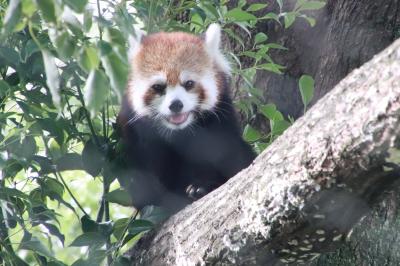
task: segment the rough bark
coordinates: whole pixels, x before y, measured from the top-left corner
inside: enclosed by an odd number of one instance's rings
[[[169,219],[158,228],[141,239],[129,253],[136,265],[273,265],[280,262],[301,262],[309,260],[340,245],[351,227],[369,210],[371,205],[381,198],[383,191],[391,186],[400,176],[397,165],[391,162],[400,145],[400,39],[371,61],[349,75],[321,100],[304,116],[299,119],[246,169],[219,188],[186,208]]]
[[[259,89],[263,91],[266,100],[277,105],[279,110],[296,118],[302,115],[303,107],[298,89],[298,80],[302,74],[309,74],[315,78],[315,92],[314,103],[329,91],[352,70],[362,65],[393,42],[396,38],[400,37],[400,0],[383,0],[379,1],[371,0],[356,1],[338,0],[327,0],[327,5],[322,9],[312,13],[318,22],[314,28],[310,27],[306,21],[300,18],[295,22],[293,26],[286,30],[272,21],[257,26],[257,31],[266,33],[269,37],[269,41],[279,43],[287,47],[288,51],[273,50],[271,56],[276,62],[288,67],[283,75],[264,72],[258,72],[256,84]],[[268,0],[269,6],[264,13],[270,10],[277,10],[276,0]],[[284,10],[291,10],[295,1],[285,1],[286,5]]]

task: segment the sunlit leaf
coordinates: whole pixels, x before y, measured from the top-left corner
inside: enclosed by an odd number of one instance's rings
[[[121,101],[123,93],[124,93],[127,82],[129,69],[127,62],[124,62],[114,51],[104,56],[101,57],[101,61],[104,67],[106,75],[108,76],[112,88],[115,93],[120,101]]]
[[[109,90],[109,84],[108,80],[103,71],[94,69],[90,73],[86,82],[84,90],[84,98],[87,108],[90,112],[93,118],[97,112],[102,108],[106,101]]]
[[[46,83],[50,90],[52,97],[53,102],[56,107],[59,108],[60,106],[61,101],[60,92],[60,76],[58,70],[58,69],[55,63],[55,59],[52,54],[48,51],[46,50],[42,50],[42,53],[45,70],[46,76]]]
[[[63,2],[67,5],[73,10],[78,13],[82,13],[85,9],[86,3],[87,5],[87,0],[63,0]]]
[[[26,16],[30,17],[35,13],[37,9],[36,8],[36,4],[35,6],[34,0],[22,0],[22,11]]]
[[[64,58],[68,59],[71,57],[74,52],[75,48],[75,43],[70,37],[68,33],[68,32],[65,31],[56,37],[55,42],[56,43],[54,43],[57,49],[57,51],[62,58]]]
[[[82,48],[78,62],[81,67],[88,73],[92,70],[98,68],[99,63],[100,61],[99,57],[95,48],[89,45],[88,45],[83,48]]]
[[[5,35],[6,34],[8,34],[13,31],[15,27],[21,18],[21,1],[19,0],[10,0],[10,1],[6,10],[3,21],[3,27],[1,33]]]

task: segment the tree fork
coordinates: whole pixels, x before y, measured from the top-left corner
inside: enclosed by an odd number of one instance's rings
[[[380,199],[383,192],[400,179],[400,172],[395,162],[399,162],[400,124],[400,39],[362,67],[354,71],[318,102],[257,158],[250,167],[242,171],[222,186],[170,218],[156,229],[146,234],[128,253],[134,265],[273,265],[281,263],[299,263],[308,261],[323,253],[337,248],[344,240],[354,224],[369,211],[371,205]]]

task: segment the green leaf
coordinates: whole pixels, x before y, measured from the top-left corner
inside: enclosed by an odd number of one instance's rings
[[[132,202],[130,196],[125,190],[121,189],[117,189],[115,190],[110,192],[104,195],[104,198],[108,201],[114,203],[116,203],[123,206],[132,206]]]
[[[57,49],[58,54],[63,58],[68,59],[72,56],[75,50],[75,43],[69,35],[67,31],[63,31],[62,33],[57,36],[54,43]]]
[[[4,16],[3,22],[2,35],[5,35],[11,33],[15,28],[21,18],[21,4],[20,0],[11,0],[9,3]]]
[[[299,7],[299,11],[310,10],[316,10],[320,9],[326,5],[326,2],[316,1],[309,1],[304,3]]]
[[[82,230],[84,233],[93,232],[97,232],[98,230],[98,224],[87,215],[85,215],[81,218]]]
[[[113,226],[113,234],[116,238],[117,239],[121,239],[123,236],[123,234],[128,225],[131,220],[130,218],[123,218],[116,220]]]
[[[307,75],[304,75],[300,78],[299,82],[299,86],[302,99],[305,109],[306,109],[308,105],[311,101],[313,97],[314,93],[314,84],[315,84],[314,80],[311,76]]]
[[[263,42],[267,40],[268,38],[268,37],[265,33],[261,32],[260,32],[256,34],[254,40],[254,44],[258,44]]]
[[[64,3],[68,6],[73,10],[77,12],[78,13],[82,13],[85,9],[86,3],[87,5],[87,0],[64,0]]]
[[[243,134],[243,138],[248,142],[252,142],[256,141],[261,138],[261,133],[252,127],[248,124],[245,127]]]
[[[80,154],[74,153],[66,153],[68,154],[64,154],[58,159],[57,159],[55,163],[58,171],[75,170],[83,170],[82,158]]]
[[[296,17],[296,13],[294,12],[289,12],[285,14],[284,17],[285,24],[285,28],[289,28],[294,22]]]
[[[53,178],[46,178],[44,182],[43,181],[44,187],[45,191],[46,189],[46,194],[50,196],[55,194],[62,198],[64,191],[64,187],[62,183],[57,180]]]
[[[259,18],[259,20],[263,20],[263,19],[267,20],[271,19],[276,21],[276,22],[280,24],[279,17],[280,16],[272,12],[271,12],[269,13],[268,13],[265,15]]]
[[[26,62],[29,58],[31,56],[35,53],[39,51],[41,51],[40,50],[36,43],[32,40],[28,40],[23,48],[21,56],[23,62]]]
[[[39,241],[40,240],[32,236],[31,240],[27,241],[22,241],[19,247],[19,249],[28,250],[30,250],[39,254],[46,257],[50,258],[54,258],[54,257],[50,250]]]
[[[314,27],[316,24],[316,19],[306,16],[300,16],[302,17],[307,20],[307,21],[311,27]]]
[[[268,4],[263,4],[258,3],[254,4],[251,4],[246,10],[246,11],[251,12],[257,11],[262,9],[268,6]]]
[[[85,171],[92,175],[94,177],[96,177],[100,172],[103,166],[104,158],[104,156],[102,152],[91,139],[87,141],[83,149],[82,154],[82,160]]]
[[[28,17],[30,17],[37,11],[36,6],[33,0],[22,0],[22,10],[23,14],[24,14]]]
[[[135,220],[130,224],[128,228],[128,232],[133,235],[136,235],[142,232],[150,230],[153,228],[154,228],[154,224],[151,222],[147,220],[146,220],[139,219]]]
[[[112,52],[107,55],[101,57],[101,61],[104,67],[106,75],[109,77],[111,86],[118,98],[118,101],[121,102],[122,98],[127,82],[129,70],[127,63],[122,60],[115,52]]]
[[[0,57],[1,61],[5,61],[11,66],[15,69],[19,62],[19,55],[17,51],[13,48],[2,46],[0,46]],[[18,76],[18,73],[14,72],[12,75],[14,74]],[[11,85],[15,85],[14,84],[10,84],[10,82],[7,82]]]
[[[86,82],[84,90],[84,98],[86,106],[90,113],[93,118],[98,111],[102,108],[106,101],[109,89],[109,84],[108,80],[103,71],[94,69],[90,73]]]
[[[42,50],[42,53],[45,70],[46,76],[46,83],[50,90],[52,97],[53,102],[56,107],[60,108],[61,99],[60,94],[60,76],[58,70],[58,69],[55,63],[55,59],[52,54],[48,51],[46,50]]]
[[[283,0],[276,0],[280,8],[281,10],[283,6]]]
[[[280,135],[291,125],[288,121],[284,120],[275,120],[277,121],[273,121],[271,129],[271,134],[274,135]]]
[[[42,119],[38,118],[37,121],[41,128],[46,131],[50,133],[50,136],[55,138],[55,139],[59,145],[63,145],[64,139],[64,133],[62,124],[61,124],[54,120],[49,118],[44,118]]]
[[[265,150],[269,145],[269,143],[257,142],[255,144],[255,149],[257,153],[258,154],[259,154]]]
[[[100,62],[100,60],[96,49],[90,45],[86,45],[81,51],[78,63],[88,74],[92,69],[97,69]]]
[[[19,190],[14,188],[10,188],[2,187],[0,189],[0,198],[5,200],[8,201],[8,197],[16,197],[22,199],[29,199],[27,195]]]
[[[49,230],[50,234],[54,235],[55,236],[61,241],[63,246],[64,246],[65,237],[60,231],[58,227],[52,224],[46,223],[40,223],[43,225]]]
[[[35,138],[32,136],[26,136],[22,142],[21,145],[20,149],[18,152],[19,155],[23,158],[30,160],[35,153],[37,152],[37,148]]]
[[[126,42],[124,37],[121,32],[117,29],[113,28],[106,28],[105,34],[105,38],[112,44],[115,45],[119,45],[123,47],[126,45]]]
[[[152,206],[147,206],[141,209],[141,219],[149,221],[155,224],[158,224],[168,218],[169,214],[169,213],[166,212],[166,210],[160,207]]]
[[[95,232],[87,232],[89,233],[85,233],[77,237],[70,245],[71,247],[73,246],[77,247],[88,246],[101,246],[105,244],[106,243],[106,239],[102,234]]]
[[[85,32],[89,32],[92,26],[92,17],[93,19],[92,11],[88,10],[85,10],[83,18],[83,29]]]
[[[281,68],[282,70],[284,67],[277,64],[271,63],[265,63],[267,64],[262,64],[257,66],[258,69],[260,69],[272,72],[278,74],[282,74]]]
[[[37,3],[39,8],[41,11],[43,19],[47,22],[51,22],[55,23],[57,20],[55,10],[55,1],[51,0],[36,0]]]
[[[266,105],[261,105],[260,108],[261,113],[267,118],[271,120],[274,120],[277,109],[276,111],[276,106],[273,104],[264,104]]]
[[[0,80],[0,98],[5,97],[8,93],[10,89],[9,84],[2,80]]]
[[[279,44],[275,43],[270,43],[266,44],[266,47],[274,49],[288,50],[287,48]]]
[[[233,21],[238,22],[248,21],[257,20],[257,17],[250,13],[242,10],[239,8],[235,8],[230,10],[225,14],[225,18]]]

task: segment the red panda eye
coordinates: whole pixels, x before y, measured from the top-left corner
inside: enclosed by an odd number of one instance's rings
[[[155,84],[150,87],[157,93],[163,93],[165,91],[166,87],[166,85],[164,84]]]
[[[189,80],[185,82],[184,85],[185,89],[189,90],[193,88],[195,84],[196,83],[192,80]]]

